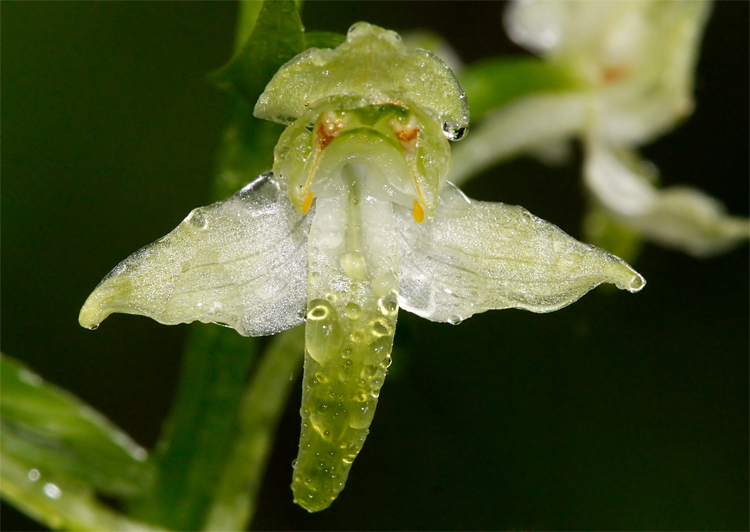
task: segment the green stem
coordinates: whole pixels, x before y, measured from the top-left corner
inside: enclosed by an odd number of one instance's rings
[[[235,435],[235,424],[248,372],[256,358],[257,340],[240,336],[233,330],[222,328],[215,325],[193,324],[187,341],[180,384],[172,414],[165,426],[165,432],[155,453],[157,478],[146,498],[134,503],[131,508],[136,517],[176,530],[197,530],[203,527],[214,493],[216,484]]]
[[[276,336],[265,352],[255,375],[247,389],[240,408],[238,432],[215,492],[215,497],[204,530],[243,531],[255,514],[257,494],[260,488],[278,421],[283,413],[290,390],[300,369],[304,351],[304,326],[300,326]]]

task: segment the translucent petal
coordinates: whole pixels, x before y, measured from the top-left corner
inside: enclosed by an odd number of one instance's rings
[[[476,313],[492,309],[519,308],[536,312],[550,312],[570,304],[601,283],[614,283],[619,288],[637,293],[645,284],[645,280],[626,263],[602,250],[575,240],[555,226],[532,215],[522,207],[470,200],[451,184],[441,194],[441,203],[433,219],[422,224],[414,224],[407,209],[396,207],[399,236],[399,259],[401,267],[399,303],[401,307],[433,321],[457,323]]]
[[[302,404],[301,410],[302,424],[298,457],[294,465],[293,489],[296,502],[309,511],[318,511],[328,507],[344,487],[352,464],[363,445],[373,418],[381,386],[387,373],[398,311],[397,301],[398,281],[398,241],[391,204],[374,198],[364,185],[358,184],[342,195],[318,199],[309,242],[309,267],[310,273]]]
[[[405,98],[431,114],[444,125],[446,134],[454,141],[463,135],[469,123],[469,107],[464,93],[451,70],[435,55],[422,49],[408,49],[396,33],[360,21],[353,25],[348,32],[347,41],[335,49],[310,49],[291,60],[275,75],[257,102],[254,113],[257,117],[290,124],[310,107],[320,101],[333,96],[349,96],[363,98],[363,105],[389,103]]]
[[[584,181],[588,188],[601,203],[608,209],[619,216],[634,218],[652,210],[658,192],[644,175],[635,171],[633,167],[640,162],[630,151],[622,150],[617,152],[603,143],[590,140],[586,145],[586,157],[584,165]]]
[[[225,200],[195,210],[171,233],[133,254],[110,272],[89,297],[80,312],[79,321],[84,327],[94,328],[110,314],[116,312],[144,315],[164,324],[188,323],[193,321],[214,322],[229,325],[245,336],[269,335],[302,323],[307,291],[307,242],[311,217],[299,217],[269,172]]]
[[[697,257],[711,256],[726,251],[750,238],[750,219],[727,215],[725,206],[718,200],[693,187],[674,186],[659,190],[640,172],[638,155],[629,151],[615,151],[601,143],[589,141],[586,152],[585,175],[586,183],[598,201],[614,218],[625,226],[638,232],[648,239],[665,246],[680,250]]]

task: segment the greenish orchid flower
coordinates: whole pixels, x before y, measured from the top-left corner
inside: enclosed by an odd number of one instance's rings
[[[650,240],[700,257],[721,253],[750,237],[750,221],[728,215],[719,201],[694,188],[679,186],[657,188],[652,165],[643,162],[634,149],[665,133],[689,116],[693,109],[693,81],[702,31],[710,10],[710,2],[673,0],[575,1],[525,0],[510,4],[505,20],[508,33],[517,43],[542,56],[549,66],[571,77],[576,88],[556,93],[537,93],[517,99],[493,112],[475,132],[470,143],[455,149],[453,182],[459,183],[477,171],[501,159],[555,145],[577,136],[585,145],[584,180],[602,215]]]
[[[367,435],[389,365],[399,307],[433,321],[455,323],[489,309],[517,308],[548,313],[571,303],[602,282],[633,292],[642,289],[646,281],[623,261],[602,250],[580,242],[520,207],[471,200],[448,181],[451,162],[449,141],[464,135],[470,117],[465,95],[450,69],[431,52],[405,47],[396,33],[360,22],[350,29],[346,42],[335,49],[310,49],[293,59],[276,74],[257,103],[254,115],[288,124],[276,147],[273,171],[264,174],[229,198],[191,212],[174,231],[124,260],[96,288],[80,310],[80,325],[94,329],[112,312],[146,315],[164,324],[211,322],[226,325],[246,336],[270,335],[306,322],[301,435],[292,486],[296,502],[311,512],[327,508],[344,487],[349,470]]]

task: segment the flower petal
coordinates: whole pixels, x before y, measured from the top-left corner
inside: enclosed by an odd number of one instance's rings
[[[310,49],[297,56],[281,68],[269,83],[255,106],[254,113],[256,117],[289,124],[318,102],[334,96],[348,96],[361,99],[364,104],[377,104],[390,103],[407,98],[439,120],[449,138],[456,140],[464,134],[469,122],[469,107],[464,93],[450,68],[434,54],[422,49],[408,49],[396,33],[364,22],[358,22],[349,29],[346,42],[335,49]]]
[[[190,323],[194,321],[223,323],[232,327],[245,336],[269,335],[302,323],[306,298],[307,256],[306,244],[311,217],[299,218],[287,197],[280,190],[272,175],[267,173],[225,200],[195,210],[171,233],[133,254],[110,272],[89,297],[80,312],[79,321],[83,327],[94,328],[110,314],[116,312],[144,315],[164,324]]]
[[[589,189],[611,216],[625,226],[639,232],[646,238],[665,246],[680,250],[697,257],[712,256],[726,251],[750,238],[750,219],[727,215],[725,206],[718,200],[695,188],[683,186],[674,186],[659,190],[639,171],[637,164],[628,164],[627,159],[638,162],[638,155],[629,151],[616,152],[601,143],[589,141],[586,152],[585,179]]]
[[[389,364],[397,316],[398,271],[397,234],[390,202],[378,200],[367,187],[353,182],[347,193],[318,199],[308,245],[310,274],[302,405],[301,409],[302,425],[298,457],[294,465],[293,489],[296,502],[309,511],[318,511],[328,507],[344,487],[352,464],[363,445],[373,418],[379,395]]]
[[[647,0],[591,1],[525,0],[510,4],[505,17],[507,31],[514,41],[555,63],[566,66],[591,87],[592,105],[598,107],[594,126],[599,136],[605,136],[610,142],[633,145],[647,142],[671,129],[693,111],[693,81],[701,37],[710,9],[710,3],[705,1],[651,1]]]
[[[597,285],[607,282],[635,293],[645,286],[645,280],[625,262],[600,249],[577,241],[555,226],[532,215],[521,207],[471,200],[449,183],[441,195],[441,203],[433,220],[419,225],[410,220],[408,210],[396,206],[400,240],[399,258],[401,266],[399,305],[403,308],[433,321],[456,323],[476,313],[492,309],[519,308],[536,312],[551,312],[572,303]]]

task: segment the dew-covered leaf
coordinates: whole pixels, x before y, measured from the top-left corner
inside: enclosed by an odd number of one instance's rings
[[[47,475],[70,478],[110,494],[125,495],[137,494],[150,481],[150,470],[146,464],[147,452],[102,415],[73,395],[43,380],[40,376],[10,357],[0,355],[0,380],[2,391],[0,398],[0,441],[2,445],[2,457],[27,464],[31,478]]]

